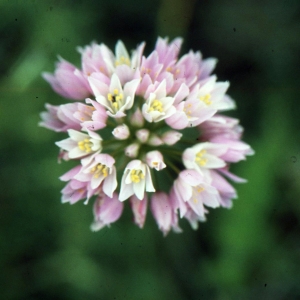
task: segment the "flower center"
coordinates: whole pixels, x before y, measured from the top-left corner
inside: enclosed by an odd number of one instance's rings
[[[80,150],[86,152],[86,153],[90,153],[92,151],[91,146],[92,148],[93,144],[90,140],[90,139],[87,138],[83,140],[79,142],[78,141],[78,146]]]
[[[87,104],[81,112],[79,109],[79,111],[81,114],[80,120],[83,121],[91,119],[94,111],[97,110],[92,106],[88,106]]]
[[[197,186],[193,189],[193,201],[196,205],[199,201],[197,197],[198,195],[199,194],[205,190],[202,186],[199,185]]]
[[[120,59],[115,61],[115,66],[116,66],[120,65],[125,64],[129,66],[130,66],[130,59],[124,56],[121,56]]]
[[[99,176],[104,175],[102,176],[107,177],[108,173],[108,167],[105,165],[98,163],[100,164],[98,164],[91,169],[90,172],[94,174],[93,177],[95,178],[99,178]]]
[[[207,150],[203,150],[199,151],[196,155],[195,161],[196,161],[199,166],[205,166],[207,162],[207,159],[203,157],[205,155],[206,151]]]
[[[191,103],[187,104],[184,108],[184,112],[186,113],[186,115],[188,118],[189,120],[191,118],[192,108],[192,104]]]
[[[210,100],[211,96],[210,94],[205,94],[207,95],[201,96],[198,98],[202,101],[207,105],[211,105],[212,101]]]
[[[130,174],[131,176],[131,181],[134,183],[138,183],[145,177],[141,170],[132,170]]]
[[[107,98],[111,103],[112,107],[116,110],[118,110],[123,104],[123,95],[121,92],[120,94],[118,89],[114,89],[113,91],[113,95],[112,93],[108,93]]]
[[[180,69],[173,69],[173,67],[169,67],[165,70],[171,73],[176,74],[180,73]]]
[[[156,99],[155,99],[150,106],[150,109],[149,107],[148,112],[154,111],[163,112],[163,106],[162,102]]]

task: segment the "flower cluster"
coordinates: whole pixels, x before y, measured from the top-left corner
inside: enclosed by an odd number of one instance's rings
[[[59,158],[65,160],[76,160],[78,165],[59,178],[67,183],[62,192],[62,202],[74,203],[85,198],[85,204],[92,196],[96,196],[94,207],[94,222],[91,227],[95,231],[118,220],[123,211],[124,201],[129,200],[133,214],[135,223],[142,229],[145,221],[148,205],[160,229],[165,235],[172,229],[177,232],[181,232],[178,217],[187,219],[193,228],[197,228],[199,221],[204,221],[209,207],[231,207],[233,199],[237,197],[235,190],[225,177],[237,182],[245,181],[229,172],[229,165],[244,159],[254,151],[249,146],[241,141],[242,128],[238,120],[219,114],[221,112],[235,108],[235,103],[226,93],[229,86],[229,82],[219,82],[215,75],[211,75],[216,63],[216,59],[202,59],[201,53],[192,51],[178,58],[182,40],[178,38],[169,43],[167,39],[158,38],[153,52],[147,56],[143,54],[145,43],[140,44],[130,55],[122,42],[118,40],[114,54],[106,45],[94,43],[78,50],[81,55],[81,69],[60,58],[54,74],[44,73],[43,77],[59,95],[76,101],[58,106],[46,104],[47,111],[41,114],[41,125],[58,132],[66,132],[69,137],[55,144],[60,148]]]

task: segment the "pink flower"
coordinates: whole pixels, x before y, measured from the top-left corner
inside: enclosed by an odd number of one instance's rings
[[[140,148],[140,144],[138,143],[133,143],[129,145],[125,148],[125,155],[131,158],[135,158],[138,154],[138,152]]]
[[[63,189],[61,192],[62,192],[62,203],[64,203],[68,202],[71,204],[73,204],[82,199],[86,198],[87,196],[87,183],[79,181],[75,179],[73,179],[68,182],[68,183]]]
[[[103,191],[107,196],[111,197],[117,186],[116,173],[116,169],[114,165],[115,161],[110,155],[106,154],[96,154],[83,159],[82,158],[81,162],[83,166],[79,173],[75,175],[74,179],[84,182],[90,182],[91,189],[95,190],[103,183],[102,187]]]
[[[168,45],[168,40],[167,38],[163,39],[159,37],[156,44],[155,48],[156,52],[157,50],[159,63],[163,64],[164,68],[167,68],[175,64],[178,55],[180,50],[183,39],[181,38],[177,38],[174,40]]]
[[[220,115],[215,115],[215,116],[199,125],[199,128],[201,132],[201,138],[208,141],[213,138],[217,136],[221,136],[229,139],[238,140],[240,139],[243,132],[243,128],[239,125],[239,120],[233,118],[227,117]]]
[[[130,133],[128,126],[125,124],[124,124],[117,126],[112,132],[112,133],[115,137],[116,139],[123,140],[127,139],[129,137]]]
[[[105,226],[110,226],[110,224],[118,220],[120,217],[122,213],[123,209],[123,203],[118,200],[118,194],[114,193],[112,198],[108,197],[107,195],[101,194],[99,195],[94,204],[94,222],[91,226],[91,230],[94,231],[98,231],[104,227]]]
[[[151,132],[147,129],[140,129],[136,131],[136,137],[140,143],[146,143],[148,140],[150,133]]]
[[[232,199],[233,199],[237,198],[237,194],[234,188],[220,175],[215,171],[212,170],[210,173],[212,180],[211,184],[217,189],[220,195],[220,205],[227,208],[231,208],[232,204]]]
[[[62,191],[62,203],[69,202],[73,204],[79,200],[84,199],[82,198],[87,198],[84,204],[87,204],[89,199],[94,195],[99,193],[100,192],[100,188],[94,188],[96,189],[91,188],[91,187],[88,182],[83,182],[76,179],[74,179],[81,169],[81,165],[78,165],[60,177],[60,180],[65,181],[69,181],[68,183]]]
[[[168,232],[172,229],[176,232],[180,232],[182,231],[178,224],[178,218],[176,213],[175,212],[171,202],[167,194],[162,192],[158,192],[154,194],[153,195],[151,201],[151,210],[160,230],[163,232],[164,236],[166,236]]]
[[[91,46],[87,46],[83,48],[78,46],[77,50],[81,53],[82,61],[82,69],[84,73],[88,76],[95,72],[100,72],[107,76],[108,77],[111,75],[108,69],[107,64],[108,61],[113,61],[113,54],[107,46],[103,44],[99,45],[95,43],[92,43]]]
[[[42,112],[41,117],[43,121],[38,124],[52,130],[58,132],[64,132],[70,129],[80,130],[81,128],[80,122],[73,116],[76,111],[78,103],[70,103],[65,105],[55,106],[48,104],[44,105],[49,112]]]
[[[211,59],[202,60],[202,56],[200,52],[195,52],[191,51],[187,54],[186,54],[179,59],[176,65],[176,69],[177,73],[181,73],[182,72],[186,83],[188,87],[192,88],[197,81],[207,78],[216,65],[216,59],[210,58]]]
[[[172,130],[171,130],[164,133],[161,138],[163,142],[167,145],[173,145],[177,143],[180,139],[182,136],[182,134],[176,131]]]
[[[132,115],[131,120],[131,124],[136,127],[141,127],[143,126],[145,121],[142,113],[140,109],[138,107]]]
[[[82,100],[90,95],[92,91],[88,83],[87,79],[80,70],[76,69],[76,67],[61,58],[60,57],[60,62],[57,63],[56,69],[54,75],[47,73],[43,73],[43,78],[50,83],[53,89],[59,94],[64,97],[77,100]]]
[[[214,208],[220,206],[220,199],[218,191],[211,185],[207,184],[207,180],[200,174],[195,170],[185,170],[179,173],[179,177],[175,180],[174,184],[174,188],[176,196],[178,201],[182,201],[187,202],[190,208],[198,215],[203,218],[205,212],[204,205]],[[186,214],[187,208],[183,210],[183,206],[177,205],[182,209],[180,212],[182,217]]]
[[[148,152],[146,155],[146,161],[149,167],[152,168],[157,169],[155,170],[159,171],[165,168],[166,166],[163,160],[163,156],[162,155],[159,151],[155,150],[154,151]]]
[[[189,222],[191,226],[194,230],[198,229],[198,222],[202,222],[206,221],[206,219],[205,215],[204,216],[200,216],[196,213],[189,207],[188,208],[184,216],[185,220],[186,218],[188,222]],[[204,207],[204,214],[209,213],[208,212]]]
[[[247,155],[253,155],[254,153],[253,149],[247,144],[239,140],[243,131],[242,127],[238,125],[238,120],[231,118],[226,118],[222,117],[217,117],[212,121],[202,123],[199,128],[203,131],[203,138],[215,144],[220,144],[226,146],[227,150],[220,158],[228,162],[237,162],[241,160],[245,160]]]
[[[81,122],[81,125],[83,129],[93,131],[101,129],[105,127],[106,127],[106,123],[107,117],[108,117],[104,108],[98,103],[88,98],[87,98],[85,103],[89,103],[93,105],[87,105],[80,103],[79,102],[77,106],[77,110],[74,114],[74,117]]]
[[[139,226],[141,228],[143,228],[145,222],[147,210],[147,205],[148,199],[147,201],[147,196],[146,194],[142,200],[140,200],[135,196],[137,195],[134,195],[130,197],[131,210],[132,209],[134,216],[134,220],[135,224]]]

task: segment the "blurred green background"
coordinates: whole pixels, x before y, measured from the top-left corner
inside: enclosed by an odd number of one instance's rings
[[[105,1],[45,0],[0,0],[0,70],[1,186],[1,257],[0,299],[147,299],[300,299],[300,196],[300,108],[299,104],[300,46],[300,1],[248,0],[220,1],[154,0],[150,1],[118,0]],[[93,40],[104,43],[113,49],[117,39],[122,39],[130,50],[142,41],[147,41],[146,54],[151,51],[158,35],[173,38],[180,34],[185,40],[181,55],[190,49],[202,51],[204,57],[216,57],[219,61],[215,72],[220,80],[230,80],[229,94],[236,100],[238,109],[229,115],[239,118],[245,129],[244,140],[254,148],[257,154],[231,168],[234,173],[249,180],[248,184],[236,185],[239,196],[231,210],[221,209],[210,211],[207,222],[194,232],[185,221],[181,222],[184,234],[171,233],[164,239],[149,212],[143,231],[134,225],[128,206],[119,222],[96,233],[90,232],[89,226],[92,221],[92,201],[87,207],[81,202],[73,206],[60,204],[60,191],[65,184],[57,178],[71,167],[70,163],[56,164],[58,150],[54,142],[65,138],[65,134],[58,134],[37,126],[40,112],[44,110],[44,103],[59,104],[64,102],[41,77],[41,71],[53,72],[57,54],[77,65],[81,62],[74,47],[87,45]]]

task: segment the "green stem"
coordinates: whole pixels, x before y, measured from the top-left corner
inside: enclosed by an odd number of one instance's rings
[[[170,166],[178,175],[180,172],[180,171],[171,161],[167,160],[165,160],[167,166]]]

